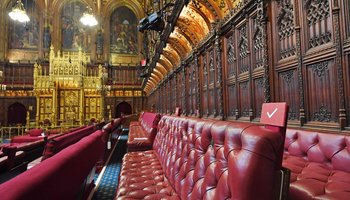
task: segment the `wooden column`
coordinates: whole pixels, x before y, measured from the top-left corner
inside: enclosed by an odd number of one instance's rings
[[[187,96],[186,93],[187,95],[186,84],[186,65],[183,61],[181,64],[182,76],[182,92],[181,90],[182,97],[182,101],[183,109],[182,107],[183,114],[187,116],[187,99],[186,101]]]
[[[217,115],[222,121],[224,117],[223,114],[223,105],[224,107],[223,98],[223,89],[222,70],[222,59],[221,38],[218,30],[216,31],[215,42],[215,50],[216,56],[217,76],[217,82],[215,87],[213,88],[217,89],[217,93],[218,97],[217,102],[218,100],[218,104],[219,105],[215,106],[214,116],[216,117]]]
[[[196,117],[201,117],[201,93],[200,76],[200,66],[198,58],[198,52],[196,51],[194,51],[194,67],[197,67],[196,79],[197,83],[196,96],[196,108],[197,106],[195,113],[198,116]]]
[[[336,69],[337,67],[337,77],[338,81],[337,85],[339,98],[339,125],[341,130],[345,129],[347,119],[345,106],[344,87],[343,73],[342,62],[343,64],[342,57],[343,54],[342,49],[342,42],[340,30],[341,30],[340,17],[340,11],[339,4],[338,0],[334,0],[333,9],[332,8],[334,26],[333,24],[334,32],[334,40],[336,52],[335,63]]]
[[[296,9],[295,14],[295,22],[296,40],[296,44],[297,46],[296,51],[297,61],[298,81],[299,89],[300,103],[299,101],[300,107],[299,105],[300,113],[300,126],[302,126],[304,125],[306,121],[305,114],[304,91],[303,82],[303,78],[302,67],[303,63],[302,56],[301,51],[302,53],[301,46],[301,30],[299,16],[300,13],[299,13],[298,9]],[[295,5],[299,5],[299,0],[295,0]]]

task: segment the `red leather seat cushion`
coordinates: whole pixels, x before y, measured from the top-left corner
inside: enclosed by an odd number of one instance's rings
[[[41,133],[44,131],[41,129],[30,129],[32,130],[28,130],[30,131],[28,132],[30,136],[34,137],[41,136]]]
[[[342,135],[334,134],[319,133],[317,132],[288,129],[286,134],[285,151],[283,161],[283,166],[291,170],[290,199],[300,200],[303,199],[334,199],[345,200],[350,199],[350,137]]]

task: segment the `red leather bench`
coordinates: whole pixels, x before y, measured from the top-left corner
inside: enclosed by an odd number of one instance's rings
[[[91,134],[92,133],[96,130],[96,126],[92,125],[77,129],[72,132],[54,138],[47,143],[43,152],[43,155],[42,160],[44,160],[52,156],[70,145],[75,143],[84,137]]]
[[[55,155],[12,179],[0,185],[1,200],[28,199],[48,199],[52,200],[67,199],[79,199],[91,190],[92,182],[87,177],[94,169],[96,162],[104,151],[104,143],[102,140],[102,132],[99,130],[82,139],[78,142],[66,148]]]
[[[35,142],[25,143],[17,143],[7,144],[2,147],[4,152],[2,153],[4,154],[1,160],[0,165],[0,173],[7,172],[11,170],[16,167],[23,166],[23,168],[26,168],[27,163],[41,156],[46,142],[46,137],[42,137],[41,140],[33,141]]]
[[[33,129],[29,131],[37,132],[31,136],[28,137],[38,137],[40,140],[35,140],[31,142],[26,141],[25,143],[15,143],[7,144],[2,147],[4,151],[3,155],[0,160],[0,173],[8,172],[16,168],[21,167],[21,171],[26,170],[28,163],[38,158],[43,155],[43,159],[47,158],[58,152],[64,148],[76,142],[80,139],[88,134],[90,134],[95,130],[93,126],[88,127],[82,127],[74,128],[67,131],[73,131],[65,135],[66,131],[61,134],[56,130],[50,130],[50,134],[44,137],[36,136],[34,135],[41,135],[42,131],[41,129]],[[49,144],[47,146],[47,140],[50,140]]]
[[[32,129],[28,131],[27,131],[25,135],[20,136],[16,136],[12,138],[11,139],[11,143],[27,143],[36,141],[41,140],[44,136],[40,135],[44,132],[43,131],[42,129]]]
[[[116,199],[234,199],[269,200],[274,199],[274,189],[276,174],[276,170],[281,169],[284,137],[283,129],[269,129],[248,123],[238,123],[171,116],[163,116],[158,125],[158,132],[154,141],[152,150],[137,152],[130,152],[124,155]]]
[[[132,121],[130,122],[130,126],[135,125],[140,125],[142,118],[142,117],[144,113],[145,112],[141,112],[139,117],[138,120],[139,121]]]
[[[127,143],[129,152],[135,151],[139,151],[148,150],[152,148],[152,145],[155,137],[157,133],[157,126],[160,119],[160,114],[148,112],[143,112],[140,117],[139,122],[135,123],[131,123],[129,127],[129,134]]]
[[[295,200],[327,199],[346,200],[350,200],[350,136],[341,135],[291,129],[287,129],[284,152],[283,166],[291,170],[290,186],[289,195],[290,199]]]

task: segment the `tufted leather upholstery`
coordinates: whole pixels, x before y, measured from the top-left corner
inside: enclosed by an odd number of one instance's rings
[[[163,116],[158,125],[158,132],[153,144],[153,150],[138,152],[129,152],[124,157],[116,199],[230,199],[273,199],[275,172],[281,165],[284,134],[247,123],[238,123],[171,116]]]
[[[350,199],[350,136],[335,134],[331,134],[300,130],[288,129],[286,135],[284,154],[283,166],[291,170],[290,190],[289,197],[294,200],[321,199],[334,199],[341,200]]]
[[[141,115],[138,123],[131,123],[129,127],[129,135],[127,144],[128,146],[128,152],[135,151],[148,150],[152,148],[152,145],[155,137],[157,133],[157,129],[158,123],[160,119],[160,115],[156,113],[146,112],[145,112],[141,114]]]
[[[144,113],[145,112],[141,112],[139,116],[138,121],[132,121],[130,122],[130,126],[136,125],[140,125],[141,119],[142,121],[142,117]]]

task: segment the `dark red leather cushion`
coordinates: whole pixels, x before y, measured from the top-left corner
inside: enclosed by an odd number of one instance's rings
[[[32,130],[28,130],[30,131],[28,132],[30,136],[34,137],[41,136],[41,133],[44,131],[41,129],[30,129]]]
[[[155,197],[170,198],[193,199],[272,199],[273,193],[276,169],[279,169],[281,165],[284,137],[282,133],[247,123],[234,123],[193,118],[163,116],[158,125],[158,132],[154,142],[152,151],[138,152],[129,152],[124,158],[117,198],[151,198]]]
[[[350,199],[350,136],[335,134],[330,134],[308,131],[289,129],[287,131],[285,145],[284,149],[285,151],[284,155],[283,166],[291,170],[291,177],[290,194],[291,199],[339,199],[341,200]]]
[[[10,180],[0,185],[1,200],[26,199],[76,199],[81,190],[81,186],[84,182],[85,179],[91,170],[95,165],[97,160],[104,151],[104,145],[101,139],[102,134],[101,131],[97,131],[93,134],[84,138],[77,143],[66,148],[56,155],[42,162],[30,169]]]
[[[129,135],[127,144],[128,146],[128,150],[129,152],[133,151],[137,151],[148,150],[152,148],[153,142],[155,137],[157,133],[157,127],[161,116],[160,115],[156,113],[144,112],[140,117],[140,122],[138,123],[132,123],[129,127]]]

